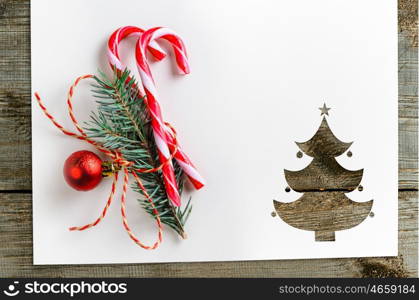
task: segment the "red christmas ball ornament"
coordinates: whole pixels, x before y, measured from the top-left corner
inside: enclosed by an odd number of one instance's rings
[[[102,173],[103,169],[102,164],[102,160],[93,152],[84,150],[75,152],[68,157],[64,164],[63,172],[66,182],[73,188],[80,191],[86,191],[90,190],[94,188],[101,182],[102,178]]]

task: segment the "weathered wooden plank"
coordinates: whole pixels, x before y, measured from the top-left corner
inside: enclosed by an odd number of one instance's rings
[[[34,276],[45,277],[184,277],[357,277],[370,274],[382,275],[393,274],[400,276],[417,276],[417,196],[418,192],[399,192],[399,241],[399,258],[335,259],[294,260],[198,263],[131,264],[125,265],[107,265],[101,266],[85,265],[63,266],[32,266],[32,227],[31,194],[0,194],[0,258],[0,277]]]
[[[400,0],[398,1],[399,53],[399,149],[399,189],[418,189],[418,159],[418,93],[418,0]]]
[[[30,108],[30,38],[29,1],[8,1],[0,0],[0,7],[0,120],[0,190],[31,189],[31,141]]]
[[[406,30],[399,33],[399,189],[418,189],[418,184],[417,180],[418,178],[418,112],[418,67],[417,28]]]
[[[30,103],[31,99],[30,90],[30,34],[29,1],[25,0],[18,1],[6,0],[0,0],[0,71],[0,129],[0,190],[31,190],[31,154]],[[417,31],[415,25],[415,1],[409,0],[399,1],[400,13],[400,19],[399,26],[401,31],[399,40],[400,54],[399,63],[400,69],[399,74],[400,106],[399,104],[400,165],[399,180],[401,189],[417,189],[417,79]]]

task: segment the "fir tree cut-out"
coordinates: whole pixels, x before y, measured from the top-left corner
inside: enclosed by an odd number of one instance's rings
[[[299,229],[315,232],[315,241],[335,241],[335,232],[352,228],[363,222],[370,213],[373,204],[373,200],[365,202],[355,202],[347,197],[346,193],[356,190],[362,191],[360,184],[363,176],[363,169],[353,171],[345,169],[337,162],[335,158],[345,153],[352,144],[341,141],[332,133],[325,116],[329,116],[329,108],[324,104],[320,110],[323,117],[319,128],[311,139],[303,143],[295,142],[301,151],[298,152],[297,157],[302,157],[301,152],[313,158],[310,164],[304,169],[297,171],[284,170],[286,180],[288,184],[287,193],[290,189],[303,194],[298,200],[288,203],[281,202],[274,200],[274,205],[277,215],[285,222],[291,226]],[[352,152],[348,151],[347,156],[352,157]]]

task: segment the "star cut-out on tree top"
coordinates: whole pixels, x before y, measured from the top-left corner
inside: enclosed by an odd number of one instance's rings
[[[329,116],[329,115],[328,111],[332,108],[328,108],[325,103],[324,103],[323,107],[320,107],[319,109],[321,112],[321,116],[325,115]]]

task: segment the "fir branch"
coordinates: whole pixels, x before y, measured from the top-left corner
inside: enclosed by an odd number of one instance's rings
[[[121,75],[114,71],[113,80],[108,79],[103,73],[98,77],[94,77],[96,82],[93,86],[93,91],[98,107],[98,112],[91,114],[90,122],[86,122],[88,136],[101,142],[107,149],[120,151],[125,160],[133,162],[132,169],[149,169],[158,167],[160,164],[151,126],[150,118],[145,101],[139,94],[135,80],[126,69]],[[163,177],[161,171],[150,173],[135,172],[143,182],[144,186],[159,214],[162,222],[173,229],[184,238],[186,237],[184,227],[192,208],[190,198],[184,209],[174,207],[167,197]],[[146,198],[142,190],[134,183],[131,187],[143,196],[138,200],[146,212],[155,218],[153,207]],[[179,187],[179,192],[182,193],[184,182],[184,173],[175,160],[174,163],[175,176]]]

